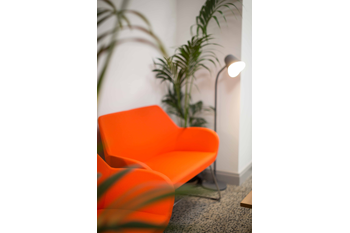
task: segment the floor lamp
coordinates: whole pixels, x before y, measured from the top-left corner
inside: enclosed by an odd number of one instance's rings
[[[217,132],[216,126],[217,124],[217,118],[216,120],[217,112],[217,85],[219,76],[222,71],[226,68],[228,69],[228,73],[231,78],[234,78],[239,75],[241,71],[245,68],[245,64],[244,62],[239,60],[235,57],[232,55],[227,55],[225,58],[225,63],[226,65],[218,72],[215,83],[215,105],[214,126],[214,131]],[[217,188],[215,184],[213,179],[213,181],[207,181],[202,183],[202,187],[213,190],[217,190]],[[217,182],[220,190],[224,190],[227,188],[226,183],[218,181]],[[214,175],[216,179],[216,159],[214,162]]]

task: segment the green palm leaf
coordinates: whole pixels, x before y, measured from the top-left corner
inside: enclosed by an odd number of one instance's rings
[[[220,28],[221,28],[218,20],[216,16],[213,16],[213,17],[217,23],[219,27]]]
[[[132,171],[134,169],[132,168],[126,168],[126,169],[121,171],[121,172],[116,173],[108,178],[98,186],[97,191],[97,199],[99,200],[100,197],[112,186],[120,179],[128,173]]]
[[[97,26],[98,26],[104,22],[112,16],[115,14],[111,13],[107,15],[101,19],[97,21]]]
[[[222,11],[218,10],[219,13],[221,14],[227,24],[227,22],[226,18]]]

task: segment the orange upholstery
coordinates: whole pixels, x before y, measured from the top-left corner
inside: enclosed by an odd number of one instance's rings
[[[140,221],[155,224],[167,225],[170,219],[174,202],[174,196],[170,196],[165,199],[160,200],[150,205],[139,208],[139,204],[166,193],[174,192],[174,187],[167,177],[157,172],[145,169],[134,169],[119,180],[98,200],[97,207],[98,224],[108,224],[116,221],[120,224],[132,221]],[[97,154],[97,171],[102,175],[98,180],[98,185],[102,183],[105,179],[118,172],[124,171],[126,168],[112,168]],[[162,230],[154,230],[150,229],[146,230],[141,230],[129,229],[131,230],[121,232],[143,232],[147,233],[154,232],[162,232]]]
[[[216,156],[214,152],[208,152],[186,151],[173,151],[156,156],[150,159],[145,162],[151,169],[167,175],[166,176],[170,179],[172,183],[180,185],[186,182],[195,176],[202,171],[211,164]]]
[[[197,127],[182,128],[177,126],[163,110],[158,106],[154,105],[121,112],[104,115],[99,117],[98,121],[106,160],[109,165],[113,167],[123,167],[137,164],[146,170],[159,172],[169,178],[171,183],[177,188],[201,172],[215,161],[217,155],[219,144],[219,139],[216,133],[210,129]]]

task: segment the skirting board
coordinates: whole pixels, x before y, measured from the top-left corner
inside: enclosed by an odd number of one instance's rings
[[[217,171],[216,173],[217,179],[228,184],[235,185],[240,185],[248,178],[252,175],[252,163],[251,163],[240,173],[233,173],[221,171]],[[212,180],[212,177],[210,173],[210,169],[205,169],[201,174],[204,180]]]

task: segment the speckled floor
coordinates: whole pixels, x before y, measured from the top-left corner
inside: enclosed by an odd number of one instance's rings
[[[204,233],[206,232],[215,233],[237,232],[241,233],[252,232],[252,210],[244,207],[240,207],[240,203],[244,198],[252,189],[252,177],[250,177],[241,186],[228,185],[226,190],[221,192],[222,198],[220,202],[203,198],[193,197],[186,196],[174,206],[172,216],[168,226],[164,233],[182,232],[195,233]],[[210,196],[217,196],[217,191],[216,193],[210,194]]]

